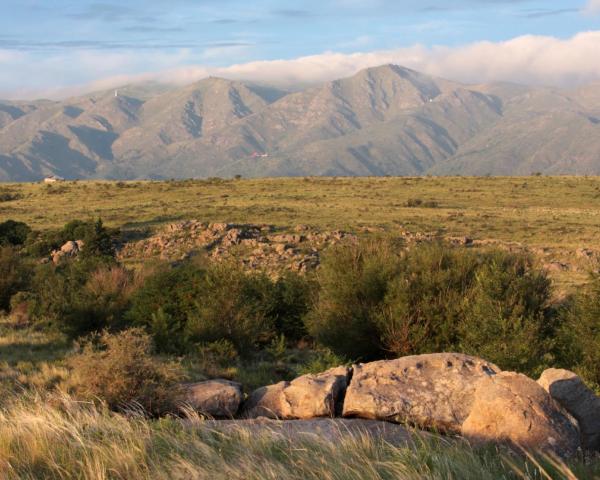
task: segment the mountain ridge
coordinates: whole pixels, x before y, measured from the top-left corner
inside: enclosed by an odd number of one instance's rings
[[[177,89],[141,84],[75,97],[62,101],[0,101],[0,181],[37,181],[47,175],[75,178],[137,179],[144,178],[179,178],[235,175],[256,176],[355,175],[522,175],[534,172],[551,173],[600,174],[600,83],[571,90],[497,82],[479,85],[470,85],[430,76],[394,64],[361,70],[356,75],[295,92],[254,84],[211,77]]]

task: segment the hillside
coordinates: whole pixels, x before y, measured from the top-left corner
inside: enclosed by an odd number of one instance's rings
[[[432,77],[393,64],[361,71],[354,76],[293,93],[271,88],[211,77],[180,89],[151,85],[129,86],[115,91],[99,92],[58,102],[0,102],[0,181],[36,181],[51,173],[66,178],[104,178],[119,179],[233,176],[388,175],[525,175],[535,172],[554,174],[600,174],[600,84],[594,84],[573,91],[505,84],[467,85]]]

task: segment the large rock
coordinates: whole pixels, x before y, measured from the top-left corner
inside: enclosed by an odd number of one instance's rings
[[[549,369],[543,372],[538,382],[550,395],[556,401],[570,414],[577,420],[580,429],[582,448],[589,450],[600,450],[600,397],[596,396],[593,391],[586,386],[579,376],[569,370],[555,369]]]
[[[243,399],[242,387],[239,383],[218,379],[184,385],[182,403],[186,406],[205,415],[213,417],[232,418],[238,411]]]
[[[394,360],[355,365],[352,380],[346,394],[343,411],[344,417],[357,417],[392,421],[399,423],[406,423],[428,428],[432,428],[442,432],[460,432],[463,420],[469,415],[476,382],[481,378],[490,376],[500,371],[495,365],[480,359],[461,354],[447,353],[439,353],[405,357]]]
[[[67,241],[59,250],[67,255],[72,255],[76,254],[79,250],[79,248],[78,244],[74,241]]]
[[[577,428],[544,389],[533,380],[523,375],[511,372],[502,372],[496,375],[483,377],[477,382],[470,413],[462,425],[462,434],[468,439],[479,442],[508,443],[532,450],[549,451],[568,457],[575,453],[579,445],[579,433]]]
[[[263,417],[281,419],[309,419],[319,417],[331,417],[335,416],[337,405],[347,387],[349,371],[346,367],[338,367],[317,375],[304,375],[290,382],[281,382],[277,384],[259,388],[252,393],[245,404],[243,414],[244,418],[252,418]]]

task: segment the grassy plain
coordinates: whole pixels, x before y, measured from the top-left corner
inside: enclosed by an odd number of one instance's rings
[[[600,478],[599,461],[576,462],[570,467],[535,466],[532,462],[525,463],[501,449],[476,450],[460,442],[419,443],[415,448],[397,448],[373,439],[348,440],[337,444],[309,441],[302,442],[257,438],[246,431],[232,437],[214,433],[198,422],[163,419],[159,421],[127,417],[60,396],[45,397],[56,386],[64,386],[70,375],[64,360],[72,345],[61,335],[13,325],[0,320],[0,477],[9,479],[60,478],[118,479],[273,478],[375,479],[400,478],[446,479],[523,478]],[[70,220],[102,217],[106,224],[130,233],[156,230],[162,225],[187,218],[211,222],[266,223],[286,229],[302,223],[324,230],[379,230],[391,234],[432,232],[447,236],[468,236],[477,240],[491,239],[548,251],[556,259],[572,261],[578,248],[600,251],[600,177],[531,177],[505,178],[320,178],[146,182],[66,182],[49,186],[37,184],[0,184],[0,191],[9,200],[0,202],[0,222],[9,219],[23,221],[40,230],[59,228]],[[553,272],[560,285],[571,287],[586,280],[585,270]],[[241,372],[245,384],[260,385],[274,382],[266,371]]]
[[[532,177],[502,178],[495,177],[341,178],[300,178],[210,181],[134,182],[66,182],[50,186],[35,184],[3,184],[0,189],[18,194],[21,198],[0,204],[0,217],[24,221],[39,229],[55,228],[74,218],[101,217],[110,225],[131,229],[146,226],[154,226],[181,219],[194,218],[211,221],[267,223],[284,226],[302,223],[318,227],[353,229],[378,226],[390,231],[400,228],[413,232],[441,231],[451,235],[469,235],[475,238],[492,238],[541,246],[557,246],[574,248],[579,246],[600,247],[600,177]],[[409,199],[438,202],[436,208],[405,207]]]
[[[374,227],[393,234],[402,231],[413,233],[426,232],[450,236],[468,236],[477,240],[491,239],[545,250],[549,260],[570,262],[576,260],[575,252],[580,248],[600,250],[600,177],[532,177],[445,177],[387,178],[288,178],[245,180],[211,180],[156,182],[66,182],[49,186],[38,184],[3,184],[0,191],[17,196],[15,200],[0,203],[0,220],[9,218],[26,222],[39,230],[56,228],[73,219],[100,217],[109,225],[128,231],[152,230],[166,223],[184,219],[196,219],[204,221],[272,224],[285,228],[303,224],[323,229],[343,229],[353,231]],[[560,285],[569,287],[586,282],[587,272],[582,268],[552,273]],[[408,207],[407,202],[416,199],[437,204],[435,208],[423,206]]]

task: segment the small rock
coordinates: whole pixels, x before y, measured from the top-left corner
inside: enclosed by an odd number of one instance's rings
[[[255,418],[262,417],[282,419],[309,419],[319,417],[333,417],[336,412],[336,406],[347,386],[349,371],[346,367],[338,367],[320,374],[314,375],[310,374],[299,377],[290,382],[284,382],[260,388],[252,392],[245,405],[243,416],[247,418]]]
[[[232,418],[238,411],[243,398],[242,389],[241,384],[227,380],[217,379],[197,383],[184,385],[184,394],[182,400],[184,404],[205,415],[213,417]]]

